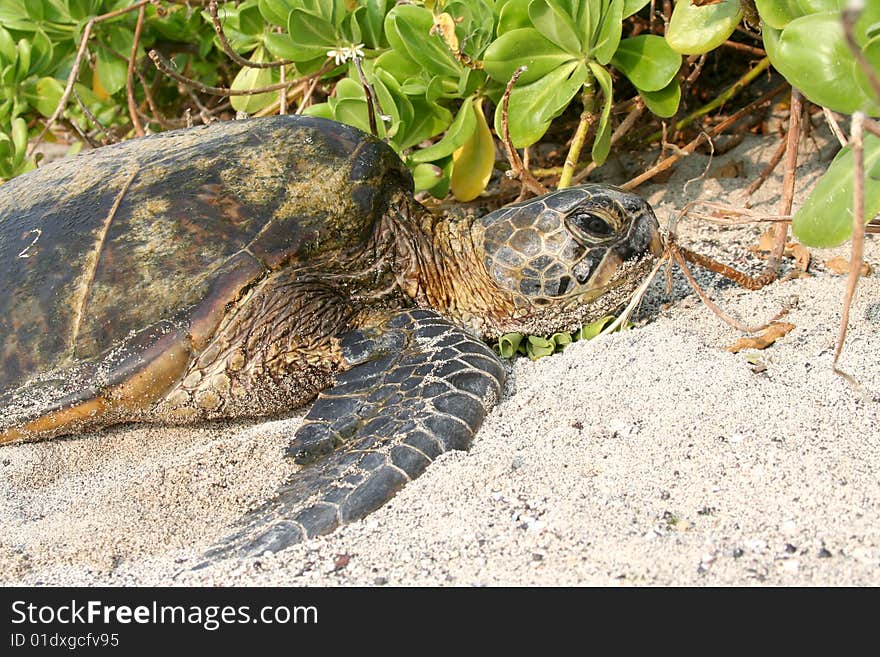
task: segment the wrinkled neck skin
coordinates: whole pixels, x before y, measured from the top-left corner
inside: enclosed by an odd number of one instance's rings
[[[506,333],[516,332],[535,335],[548,335],[558,331],[574,331],[584,324],[613,313],[627,303],[631,294],[653,265],[654,258],[648,255],[639,262],[627,263],[607,285],[600,289],[565,299],[545,299],[530,297],[502,288],[488,272],[484,261],[483,228],[479,220],[469,216],[463,219],[447,219],[435,217],[420,205],[411,200],[399,205],[400,213],[394,218],[396,249],[394,270],[400,290],[420,307],[431,308],[487,339],[494,339]]]

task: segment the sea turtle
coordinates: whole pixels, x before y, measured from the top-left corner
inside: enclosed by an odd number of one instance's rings
[[[289,454],[304,465],[228,544],[258,553],[332,530],[377,508],[446,449],[465,449],[501,391],[506,370],[484,340],[512,331],[540,334],[571,329],[620,307],[662,250],[658,226],[650,206],[638,196],[604,185],[572,187],[505,207],[479,219],[438,219],[413,199],[411,175],[390,146],[356,129],[319,118],[280,116],[218,123],[135,139],[49,164],[0,186],[0,443],[42,439],[128,421],[183,423],[220,418],[265,416],[288,411],[319,396],[290,440]]]

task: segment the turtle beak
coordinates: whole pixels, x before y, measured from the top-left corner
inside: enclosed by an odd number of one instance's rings
[[[662,255],[664,248],[658,222],[651,208],[645,204],[645,209],[633,222],[628,235],[606,251],[598,265],[590,274],[589,282],[591,286],[602,286],[608,284],[625,262],[641,260],[649,251],[656,259]]]
[[[660,257],[664,250],[662,238],[660,233],[659,224],[653,211],[650,207],[646,205],[645,211],[634,220],[632,229],[629,236],[629,246],[633,254],[642,254],[648,251],[655,257]]]

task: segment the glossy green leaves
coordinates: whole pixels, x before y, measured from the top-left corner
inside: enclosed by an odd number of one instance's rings
[[[584,325],[572,333],[559,332],[545,337],[544,336],[524,335],[520,333],[509,333],[501,336],[493,346],[495,352],[503,358],[510,359],[518,354],[526,356],[533,360],[562,351],[570,344],[575,341],[592,339],[604,330],[615,318],[609,315]],[[626,325],[621,330],[630,326]]]
[[[840,152],[792,220],[792,231],[800,241],[809,246],[823,248],[837,246],[850,238],[852,234],[854,185],[855,179],[851,146]],[[865,199],[865,222],[869,221],[880,213],[880,138],[867,133],[864,139]]]
[[[880,100],[871,89],[865,74],[847,45],[840,11],[823,11],[797,16],[792,12],[781,17],[774,14],[782,28],[766,26],[763,33],[765,48],[773,66],[811,101],[839,112],[850,113],[860,110],[871,116],[880,116]],[[880,3],[868,3],[868,7],[855,27],[855,36],[865,58],[875,70],[880,71]]]
[[[552,121],[581,93],[586,94],[585,102],[594,103],[592,95],[601,89],[603,106],[600,111],[593,151],[593,159],[601,164],[607,154],[607,139],[610,135],[609,115],[612,90],[611,78],[603,68],[610,64],[629,78],[641,93],[665,91],[662,99],[646,102],[650,108],[668,116],[676,111],[679,96],[677,84],[673,80],[682,59],[659,37],[638,37],[621,40],[622,19],[643,7],[647,2],[616,0],[509,0],[500,12],[497,38],[486,50],[483,67],[490,77],[502,84],[507,83],[518,67],[526,67],[510,97],[509,130],[514,147],[527,147],[542,137]],[[496,112],[495,131],[501,132],[500,118]]]
[[[719,46],[730,37],[743,16],[742,0],[722,0],[716,3],[699,6],[692,4],[691,0],[677,0],[666,34],[666,40],[670,47],[677,52],[686,55],[703,54]]]

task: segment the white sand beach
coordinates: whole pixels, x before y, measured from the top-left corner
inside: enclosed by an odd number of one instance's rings
[[[203,551],[228,534],[244,511],[267,498],[295,467],[282,452],[300,416],[255,423],[217,423],[185,429],[128,425],[100,433],[0,448],[0,583],[90,585],[880,585],[880,274],[861,280],[841,366],[861,383],[861,392],[831,371],[846,278],[822,266],[829,257],[848,253],[846,246],[830,251],[813,250],[812,274],[749,292],[704,274],[713,298],[748,323],[764,322],[789,303],[793,331],[764,351],[734,354],[723,350],[740,336],[703,306],[678,274],[671,300],[656,280],[640,312],[646,323],[631,330],[572,345],[564,353],[534,362],[521,358],[513,364],[504,399],[487,418],[470,451],[446,453],[382,509],[327,536],[256,558],[230,558],[192,572]],[[709,158],[698,153],[685,160],[667,182],[641,187],[663,224],[688,201],[699,198],[741,206],[739,195],[774,152],[776,140],[749,136],[742,145],[712,162],[709,176],[686,182],[704,172]],[[764,229],[760,225],[729,229],[687,220],[680,229],[682,243],[738,266],[760,263],[748,250]],[[820,135],[821,154],[805,139],[796,204],[816,181],[833,151]],[[755,209],[775,214],[779,201],[781,168],[754,197]],[[866,261],[880,272],[880,239],[867,238]],[[713,177],[711,173],[735,171],[740,161],[742,177]]]

